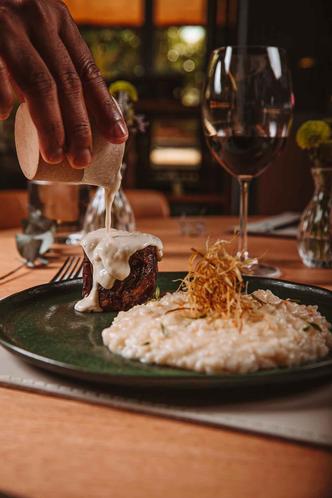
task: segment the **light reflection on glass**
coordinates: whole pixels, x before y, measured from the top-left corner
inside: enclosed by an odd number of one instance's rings
[[[277,135],[277,123],[274,121],[270,121],[269,124],[269,133],[270,137],[276,137]]]
[[[282,72],[281,67],[280,54],[278,48],[274,47],[268,47],[267,50],[268,55],[272,70],[276,79],[280,79],[281,77]]]
[[[231,65],[232,53],[232,47],[227,47],[226,49],[224,62],[225,66],[225,72],[228,73],[229,73],[230,63]]]
[[[221,92],[221,61],[218,61],[217,65],[216,66],[214,78],[214,88],[215,94],[220,94]]]

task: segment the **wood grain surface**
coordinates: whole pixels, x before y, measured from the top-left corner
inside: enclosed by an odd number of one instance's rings
[[[102,497],[127,498],[264,498],[332,498],[332,453],[326,450],[244,433],[180,422],[36,394],[1,387],[0,392],[0,490],[25,498],[86,498]],[[232,238],[224,231],[235,223],[235,218],[205,218],[206,232],[204,237],[181,237],[178,219],[140,220],[138,229],[154,233],[161,237],[165,245],[165,257],[160,266],[160,270],[185,270],[190,247],[201,247],[207,235]],[[297,256],[296,241],[256,237],[250,239],[251,253],[280,266],[283,272],[282,278],[332,288],[332,270],[312,270],[304,267]],[[47,282],[55,273],[68,253],[77,253],[79,248],[55,246],[48,268],[32,270],[24,269],[4,281],[0,281],[0,297],[5,296],[22,289]],[[0,276],[19,264],[14,241],[14,230],[0,232]]]

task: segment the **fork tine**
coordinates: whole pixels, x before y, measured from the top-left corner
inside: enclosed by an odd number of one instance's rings
[[[79,267],[81,258],[79,256],[75,256],[71,267],[67,275],[67,278],[65,279],[74,279],[76,275],[78,267]]]
[[[79,261],[79,263],[76,270],[75,275],[74,273],[73,278],[78,278],[82,276],[83,262],[83,258],[80,258]]]
[[[76,261],[76,256],[71,256],[70,259],[69,265],[68,265],[66,270],[61,279],[62,281],[70,279],[72,270],[75,265]]]
[[[69,280],[77,278],[81,275],[82,270],[83,266],[83,258],[79,256],[70,256],[66,258],[64,263],[55,276],[51,280],[51,282],[56,282]]]
[[[70,256],[66,258],[63,264],[58,271],[52,278],[50,281],[51,282],[56,282],[62,280],[63,273],[64,275],[66,271],[68,266],[70,265],[70,262],[72,257]]]
[[[70,267],[67,270],[64,280],[68,280],[72,279],[74,274],[76,270],[77,263],[79,262],[79,257],[77,256],[73,256],[72,258]]]
[[[62,281],[67,280],[69,279],[71,274],[72,268],[75,264],[76,258],[75,256],[70,256],[69,263],[66,268],[60,279]]]

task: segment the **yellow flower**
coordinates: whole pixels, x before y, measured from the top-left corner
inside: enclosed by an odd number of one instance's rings
[[[113,83],[109,86],[109,90],[112,95],[115,96],[120,92],[124,92],[128,93],[129,96],[132,101],[135,102],[138,100],[138,96],[136,88],[130,82],[122,80],[118,80]]]
[[[325,121],[315,120],[311,120],[302,124],[298,130],[296,136],[296,140],[299,147],[303,149],[311,149],[319,147],[323,143],[329,140],[331,133],[330,127]]]

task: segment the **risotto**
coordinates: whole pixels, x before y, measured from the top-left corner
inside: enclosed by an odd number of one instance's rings
[[[119,313],[110,327],[105,329],[102,334],[104,343],[113,353],[119,354],[126,358],[138,360],[144,363],[164,365],[208,373],[245,373],[265,369],[295,366],[322,358],[327,355],[332,348],[332,337],[327,320],[320,314],[316,306],[306,306],[293,301],[280,299],[268,290],[259,290],[247,296],[248,301],[256,307],[257,311],[254,315],[244,314],[240,321],[228,318],[206,316],[193,318],[188,305],[188,294],[184,292],[168,293],[159,300],[154,300],[142,305],[135,306],[129,311]]]

